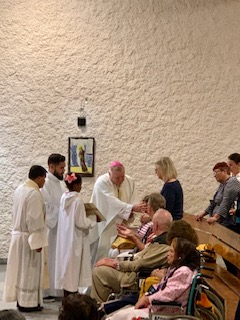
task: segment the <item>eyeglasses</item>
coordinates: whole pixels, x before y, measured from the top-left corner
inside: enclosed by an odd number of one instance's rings
[[[220,170],[214,170],[213,173],[214,177],[215,176],[219,173],[223,171]]]

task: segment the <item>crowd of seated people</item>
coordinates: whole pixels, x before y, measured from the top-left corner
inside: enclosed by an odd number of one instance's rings
[[[198,245],[198,237],[195,231],[187,221],[181,220],[177,220],[172,223],[167,233],[167,243],[170,244],[175,237],[184,238],[193,243],[195,247]],[[103,314],[109,314],[127,305],[134,305],[138,301],[140,292],[134,292],[114,301],[109,301],[102,303],[100,309]],[[160,268],[162,269],[157,268],[152,271],[152,276],[159,278],[156,282],[154,278],[154,283],[159,282],[163,277],[163,273],[167,270],[164,268]]]
[[[105,319],[110,320],[130,320],[134,317],[141,317],[146,318],[149,314],[149,308],[148,308],[153,300],[159,300],[165,302],[169,302],[176,301],[182,304],[182,308],[186,308],[189,293],[194,275],[196,274],[196,271],[200,264],[200,257],[198,252],[197,252],[195,244],[188,240],[183,238],[173,238],[167,257],[168,264],[169,266],[161,282],[151,287],[146,294],[141,297],[137,302],[134,307],[125,308],[120,310]],[[173,314],[175,310],[162,307],[161,312]]]
[[[239,179],[240,173],[240,155],[233,154],[230,155],[228,164],[225,162],[216,163],[213,169],[215,179],[219,182],[219,186],[210,204],[206,210],[196,215],[196,220],[201,220],[205,215],[209,215],[207,222],[210,224],[217,222],[234,231],[239,233],[239,225],[237,219],[237,213],[239,209],[237,206],[238,197],[240,193],[240,184]],[[108,314],[127,304],[136,304],[134,308],[125,310],[114,314],[113,318],[110,317],[106,319],[126,319],[141,316],[146,317],[147,313],[142,310],[142,307],[145,306],[141,299],[146,299],[146,295],[137,302],[138,295],[134,294],[136,296],[132,300],[128,297],[124,297],[120,300],[126,300],[126,302],[122,301],[105,302],[102,303],[101,307],[101,311]],[[160,162],[156,164],[156,172],[161,180],[164,174],[161,171]],[[226,265],[228,270],[233,273],[231,267],[226,260]],[[140,314],[137,312],[138,308],[141,308]],[[118,228],[120,234],[123,228]],[[197,239],[196,237],[195,246],[197,245]],[[151,301],[150,297],[147,301]],[[165,183],[170,181],[166,180]],[[181,219],[179,222],[183,222]],[[178,238],[178,235],[174,236]],[[97,264],[95,270],[98,266]]]

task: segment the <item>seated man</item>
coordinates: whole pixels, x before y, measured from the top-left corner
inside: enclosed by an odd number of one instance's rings
[[[169,247],[166,243],[166,235],[172,221],[172,216],[166,209],[159,209],[154,215],[152,220],[153,222],[153,231],[157,236],[141,251],[137,253],[132,261],[122,261],[120,262],[116,260],[107,258],[99,260],[93,270],[93,281],[91,295],[94,298],[99,302],[105,302],[111,292],[119,293],[122,287],[133,289],[135,286],[137,274],[138,270],[142,267],[150,267],[154,268],[160,266],[165,267],[167,264],[167,254]]]

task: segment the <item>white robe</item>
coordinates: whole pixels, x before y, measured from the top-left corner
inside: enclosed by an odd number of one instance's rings
[[[43,268],[43,256],[42,252],[36,252],[36,249],[44,247],[48,245],[47,236],[47,230],[45,226],[44,215],[44,205],[42,195],[37,184],[33,181],[29,179],[17,188],[14,194],[13,205],[13,227],[8,259],[3,297],[4,301],[9,302],[18,301],[19,305],[23,307],[35,307],[39,304],[42,304],[42,290]]]
[[[59,289],[64,289],[71,292],[76,292],[79,287],[86,287],[91,285],[92,278],[90,258],[89,230],[97,223],[86,217],[85,207],[82,200],[77,192],[65,192],[61,199],[58,224],[56,255],[56,264],[55,287]]]
[[[98,251],[97,249],[96,259],[94,256],[94,252],[91,252],[92,256],[92,260],[96,261],[103,257],[107,257],[110,248],[113,241],[117,234],[116,224],[121,223],[123,219],[128,220],[132,210],[133,204],[138,202],[138,200],[135,187],[135,183],[133,179],[127,175],[125,175],[125,178],[118,191],[117,186],[112,183],[109,177],[109,173],[106,173],[98,178],[95,184],[90,202],[94,203],[95,205],[104,216],[107,220],[97,224],[98,229],[94,228],[91,233],[91,243],[96,242],[99,237]]]
[[[48,290],[44,290],[44,296],[49,296],[60,297],[63,295],[62,291],[55,289],[54,280],[55,282],[55,261],[56,251],[57,229],[59,212],[60,200],[63,193],[65,191],[63,183],[56,177],[52,173],[48,172],[48,174],[44,186],[41,190],[44,198],[44,202],[46,207],[46,222],[48,229],[48,240],[49,244],[48,249],[48,255],[47,259],[49,279],[49,286],[50,286]]]

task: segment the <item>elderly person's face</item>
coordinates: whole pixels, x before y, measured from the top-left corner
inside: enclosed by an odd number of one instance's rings
[[[213,172],[215,178],[217,182],[222,183],[226,181],[229,176],[227,172],[227,170],[218,168],[219,169],[215,169]]]
[[[177,257],[174,246],[173,242],[172,242],[169,250],[167,254],[167,262],[171,267],[171,263],[172,265],[173,263],[177,258]]]
[[[230,171],[232,172],[233,176],[235,176],[240,172],[240,168],[239,164],[238,164],[234,161],[229,159],[228,162],[229,168],[230,166]]]
[[[109,171],[109,174],[111,182],[117,186],[118,187],[120,187],[123,181],[124,181],[125,175],[125,171],[123,167],[119,170],[117,170],[113,168]]]
[[[147,206],[147,214],[152,218],[155,212],[149,203],[148,201]]]

